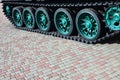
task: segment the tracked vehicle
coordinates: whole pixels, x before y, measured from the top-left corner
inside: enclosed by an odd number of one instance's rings
[[[16,28],[29,31],[36,32],[47,35],[52,35],[54,36],[72,40],[74,40],[86,43],[95,43],[100,42],[104,40],[108,39],[113,36],[117,34],[119,34],[120,28],[120,0],[2,0],[3,6],[3,11],[8,19],[16,26]]]

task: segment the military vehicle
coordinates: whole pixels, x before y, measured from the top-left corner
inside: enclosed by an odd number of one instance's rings
[[[2,0],[3,6],[3,11],[6,16],[16,27],[16,28],[29,31],[36,32],[47,35],[52,35],[57,37],[61,37],[61,38],[73,40],[91,44],[103,41],[110,38],[111,37],[119,34],[120,28],[120,0]]]

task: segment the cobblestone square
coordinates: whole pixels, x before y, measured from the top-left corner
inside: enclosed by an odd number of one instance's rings
[[[50,36],[44,35],[37,33],[24,31],[16,29],[7,19],[3,14],[2,9],[2,4],[0,4],[0,80],[120,80],[120,36],[118,36],[118,40],[114,41],[116,42],[109,43],[100,44],[100,43],[94,45],[90,44],[86,44],[74,41],[68,40],[63,39]]]

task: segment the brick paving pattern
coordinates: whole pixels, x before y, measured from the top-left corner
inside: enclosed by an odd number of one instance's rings
[[[62,39],[50,36],[46,36],[41,34],[30,32],[19,30],[14,28],[14,26],[4,17],[1,9],[0,10],[0,80],[120,80],[120,45],[119,43],[115,43],[109,44],[108,43],[104,44],[95,44],[97,45],[86,44],[69,40]],[[0,8],[1,8],[1,4],[0,3]]]

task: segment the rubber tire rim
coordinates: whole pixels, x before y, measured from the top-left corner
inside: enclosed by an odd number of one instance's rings
[[[12,14],[13,20],[15,24],[17,27],[21,27],[23,24],[21,11],[18,9],[18,7],[14,8],[13,9]],[[16,17],[20,17],[20,21],[19,19],[20,23],[16,21],[18,20],[15,19],[15,11],[20,15]]]
[[[5,12],[8,17],[11,13],[11,10],[9,5],[5,5]]]
[[[72,18],[68,10],[63,8],[58,8],[60,9],[57,9],[54,15],[54,23],[57,30],[60,34],[68,36],[71,35],[71,34],[73,30],[73,23]],[[62,13],[66,15],[67,18],[68,16],[70,28],[68,32],[64,33],[66,32],[62,31],[57,23],[58,18],[57,20],[58,13],[59,15],[61,13],[62,15]],[[67,25],[68,25],[68,24],[67,23]]]
[[[23,20],[26,26],[27,27],[31,29],[35,28],[35,20],[34,15],[32,11],[32,8],[28,7],[24,9],[23,12]],[[25,17],[26,19],[25,15],[26,15],[25,12],[29,14],[29,17],[27,17],[32,19],[32,21],[29,21],[30,19],[27,20],[30,22],[33,22],[29,24],[31,24],[30,26],[28,23],[28,22],[26,22],[26,21]]]
[[[97,15],[98,15],[96,11],[93,9],[82,9],[84,10],[80,10],[77,15],[76,18],[76,26],[79,33],[84,39],[92,41],[97,39],[100,35],[101,27],[99,19]],[[80,16],[83,15],[83,14],[87,14],[92,16],[97,24],[98,28],[97,26],[97,34],[92,37],[88,37],[85,33],[81,32],[81,30],[80,27],[81,29],[80,25],[82,24],[78,24],[82,22],[80,21],[79,20]],[[93,27],[94,26],[90,27],[93,28]],[[84,16],[82,16],[82,17],[83,17]],[[93,25],[93,24],[92,23],[92,25]]]
[[[47,9],[42,7],[41,8],[38,8],[35,14],[36,22],[39,29],[43,31],[46,31],[46,32],[49,31],[50,28],[50,18],[49,18],[49,14],[48,14]],[[43,16],[38,13],[42,13],[44,17],[44,19],[47,19],[47,22],[44,23],[48,23],[45,25],[46,26],[46,28],[43,27],[43,26],[38,22],[39,21],[38,18],[41,18],[39,16]],[[38,15],[39,15],[39,16]]]

